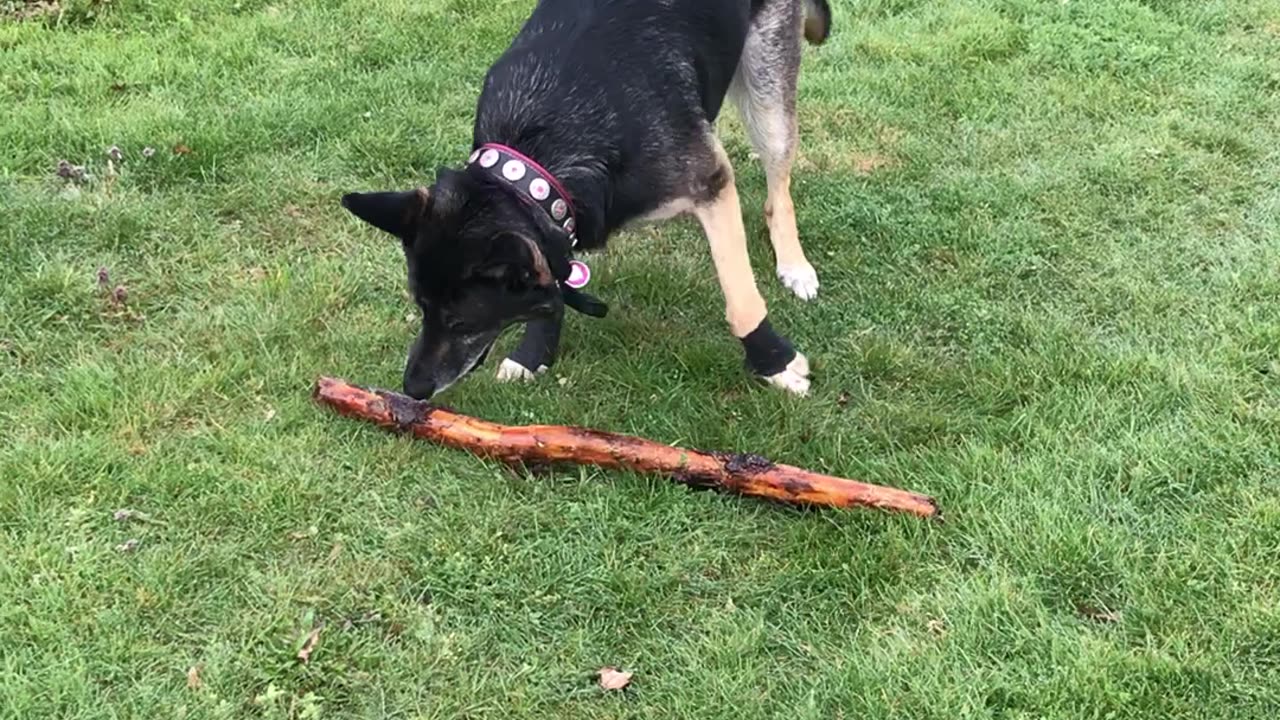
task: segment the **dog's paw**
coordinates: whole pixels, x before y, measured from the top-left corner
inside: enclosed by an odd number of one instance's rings
[[[508,358],[504,358],[501,362],[496,374],[496,377],[499,382],[532,381],[536,379],[537,375],[546,372],[548,368],[544,365],[539,366],[536,372],[528,369],[519,363]]]
[[[768,383],[802,397],[807,395],[810,387],[810,368],[807,359],[803,354],[797,353],[796,355],[783,371],[764,378]]]
[[[818,295],[819,283],[816,272],[810,263],[806,262],[802,264],[777,265],[777,275],[782,284],[789,289],[799,298],[806,301],[811,300]]]

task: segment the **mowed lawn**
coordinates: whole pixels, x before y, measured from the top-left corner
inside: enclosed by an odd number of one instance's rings
[[[775,320],[817,366],[812,396],[797,400],[752,383],[727,328],[705,241],[690,220],[623,232],[594,263],[593,289],[613,307],[607,320],[570,317],[560,365],[534,385],[498,385],[491,365],[441,398],[456,409],[498,421],[575,423],[699,447],[752,451],[794,464],[936,495],[947,511],[945,525],[868,511],[803,512],[637,476],[583,469],[533,477],[332,415],[308,397],[317,374],[396,387],[414,327],[399,248],[340,209],[341,192],[410,187],[465,159],[481,77],[534,4],[533,0],[64,0],[60,10],[0,1],[0,718],[1273,718],[1280,709],[1280,0],[837,0],[831,41],[806,51],[801,90],[802,149],[794,189],[803,240],[824,284],[814,304],[792,299],[775,279],[762,213],[764,176],[731,112],[721,122],[744,201],[754,266]],[[600,691],[593,673],[605,665],[636,673],[626,693]],[[320,629],[308,663],[297,652]]]

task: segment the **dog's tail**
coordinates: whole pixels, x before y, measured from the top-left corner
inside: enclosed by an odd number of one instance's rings
[[[832,22],[832,13],[827,0],[804,0],[805,11],[804,30],[804,36],[812,45],[820,45],[826,40],[830,33]]]

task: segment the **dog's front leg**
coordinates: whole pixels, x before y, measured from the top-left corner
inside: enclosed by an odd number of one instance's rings
[[[708,197],[695,205],[694,212],[706,234],[726,304],[726,318],[733,333],[743,343],[748,369],[772,384],[800,395],[806,395],[809,388],[809,365],[805,356],[795,351],[789,342],[774,330],[768,320],[766,304],[757,287],[749,260],[746,235],[732,167],[718,140],[712,138],[718,165],[708,187]]]
[[[552,366],[557,358],[564,313],[563,303],[557,303],[554,316],[532,320],[526,323],[523,336],[517,348],[501,362],[497,372],[497,380],[502,381],[533,380],[537,374],[544,372]]]

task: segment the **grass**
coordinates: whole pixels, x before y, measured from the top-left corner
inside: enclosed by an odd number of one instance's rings
[[[723,123],[745,201],[754,261],[774,318],[819,367],[813,397],[797,401],[751,384],[726,330],[705,244],[688,221],[626,232],[594,263],[596,291],[614,306],[606,321],[572,318],[556,375],[529,387],[499,386],[487,371],[450,391],[449,404],[498,421],[572,422],[699,446],[740,450],[937,495],[949,513],[943,527],[869,512],[798,512],[632,476],[584,470],[535,479],[330,415],[310,404],[308,386],[319,373],[394,386],[412,329],[398,248],[344,214],[335,200],[345,190],[408,187],[464,157],[481,76],[534,3],[472,0],[123,0],[63,3],[67,13],[20,13],[21,2],[0,7],[0,388],[0,718],[987,718],[1274,717],[1280,706],[1280,73],[1280,3],[1275,0],[863,0],[835,3],[837,25],[829,44],[807,52],[802,82],[802,154],[794,187],[803,238],[824,282],[816,304],[791,300],[771,277],[760,170],[732,116]],[[636,672],[632,690],[606,696],[591,675],[607,664]],[[55,178],[60,159],[87,168],[91,181]],[[308,664],[294,657],[306,633],[324,625]],[[125,155],[110,177],[105,150],[115,144]],[[150,522],[113,520],[122,507],[145,513]]]

